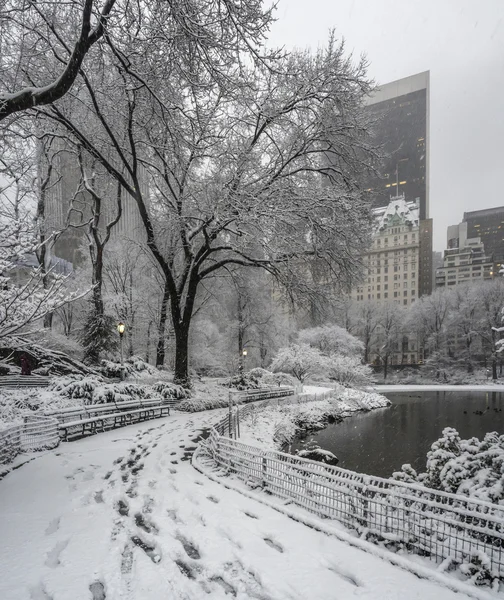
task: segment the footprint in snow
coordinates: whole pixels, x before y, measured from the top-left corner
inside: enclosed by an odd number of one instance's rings
[[[102,582],[98,581],[96,581],[91,584],[90,583],[89,589],[92,595],[92,600],[106,600],[105,588]]]
[[[181,535],[177,536],[178,541],[183,545],[184,550],[189,557],[198,561],[201,557],[199,550],[189,541]]]
[[[360,587],[363,585],[356,576],[349,572],[345,569],[343,569],[336,565],[331,564],[326,567],[331,571],[352,585],[356,587]]]
[[[49,595],[45,589],[45,588],[42,583],[40,583],[36,586],[31,588],[30,591],[30,600],[53,600],[51,595]]]
[[[45,565],[51,568],[55,568],[61,564],[60,557],[62,553],[67,546],[70,540],[65,540],[67,541],[62,541],[58,542],[52,550],[48,554],[46,558]]]
[[[207,499],[216,504],[217,504],[221,501],[219,499],[212,495],[209,495],[208,497],[207,495]]]
[[[49,523],[49,524],[46,529],[45,532],[46,535],[50,535],[54,533],[59,530],[60,522],[61,518],[59,517],[54,519]]]
[[[283,547],[281,545],[274,541],[269,538],[264,538],[264,540],[270,547],[274,549],[280,553],[283,553],[284,551]]]

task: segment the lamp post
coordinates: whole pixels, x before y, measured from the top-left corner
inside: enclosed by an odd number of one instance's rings
[[[117,329],[119,333],[120,339],[120,353],[121,375],[121,380],[125,379],[124,378],[123,363],[123,337],[125,330],[125,325],[123,322],[119,322],[117,326]]]
[[[246,349],[243,349],[242,354],[243,358],[242,363],[242,370],[245,371],[245,362],[248,352]]]

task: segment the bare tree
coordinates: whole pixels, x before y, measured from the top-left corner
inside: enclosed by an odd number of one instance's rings
[[[258,56],[259,41],[269,21],[269,15],[240,5],[227,6],[225,15],[216,22],[214,13],[198,13],[203,31],[211,29],[209,38],[182,30],[185,41],[175,54],[158,23],[148,23],[159,35],[157,53],[124,30],[121,38],[109,36],[108,81],[116,85],[109,93],[96,93],[91,74],[83,73],[81,85],[71,93],[86,110],[79,116],[56,104],[43,112],[67,129],[75,140],[101,164],[136,201],[145,228],[147,244],[165,279],[160,328],[171,318],[176,343],[175,380],[187,382],[189,331],[200,284],[220,270],[232,265],[267,269],[293,296],[301,292],[315,294],[315,284],[306,274],[314,260],[323,267],[324,282],[333,286],[347,287],[361,268],[358,257],[369,238],[369,204],[358,184],[358,173],[371,166],[375,153],[368,141],[367,119],[361,105],[372,84],[365,77],[365,61],[355,64],[344,55],[344,47],[331,38],[328,46],[313,56],[305,52],[279,58],[273,65]],[[236,51],[247,52],[251,58],[248,68],[238,60]],[[96,132],[84,128],[91,115]],[[158,348],[157,364],[164,360],[163,349]]]
[[[78,2],[66,3],[51,1],[41,3],[28,1],[8,0],[0,5],[0,89],[5,88],[0,93],[0,121],[15,113],[39,106],[50,104],[61,98],[68,92],[75,80],[90,48],[104,35],[106,24],[116,0],[105,0],[99,9],[99,0],[82,0]],[[45,81],[36,83],[40,75],[38,56],[50,52],[61,66],[57,74],[45,73]],[[73,36],[67,25],[80,16],[80,29],[74,42],[70,41]]]

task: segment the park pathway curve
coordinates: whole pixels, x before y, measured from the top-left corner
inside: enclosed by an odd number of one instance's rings
[[[432,582],[423,580],[341,541],[311,529],[270,508],[207,479],[191,466],[189,456],[202,429],[217,420],[222,411],[191,414],[174,413],[171,417],[142,423],[60,446],[8,474],[0,483],[0,598],[7,600],[177,600],[221,599],[298,600],[343,600],[352,598],[398,600],[465,600],[466,596],[456,594]]]

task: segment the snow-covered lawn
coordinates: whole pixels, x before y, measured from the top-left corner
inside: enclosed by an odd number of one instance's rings
[[[420,578],[361,550],[297,522],[271,508],[211,480],[196,471],[186,459],[200,429],[216,421],[225,410],[192,414],[175,413],[170,417],[135,425],[60,446],[57,450],[32,456],[33,460],[0,480],[0,599],[5,600],[188,600],[229,598],[275,600],[343,600],[357,597],[373,599],[463,600],[469,596],[459,595],[433,582]]]

